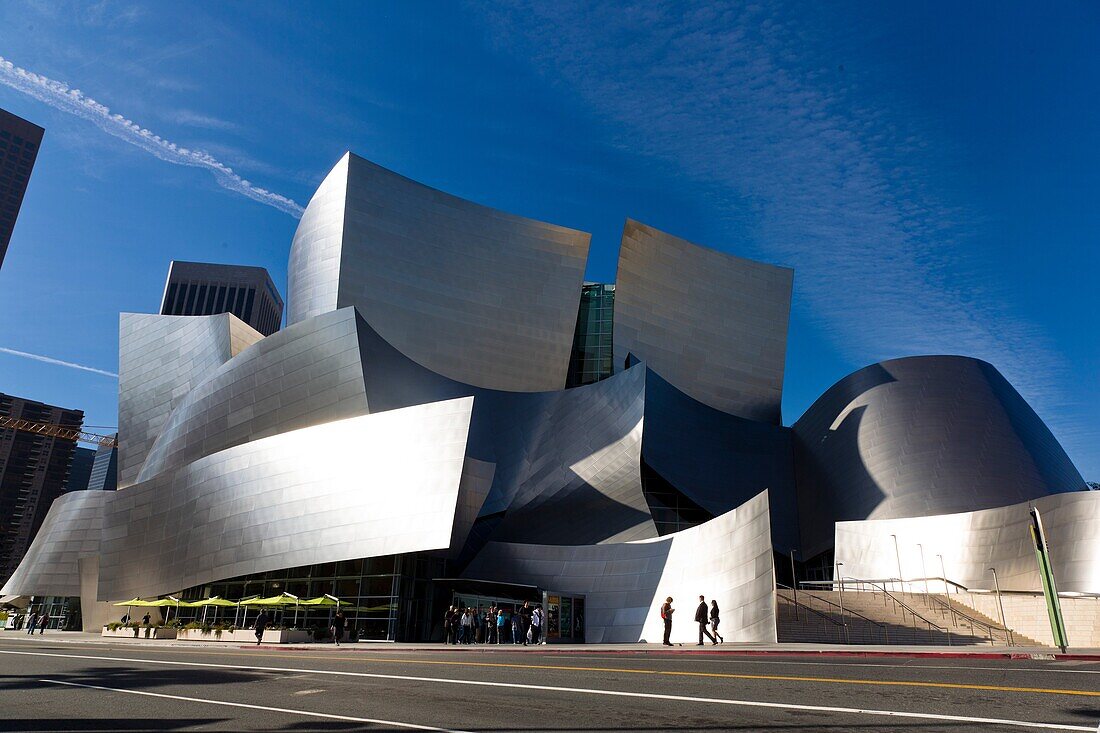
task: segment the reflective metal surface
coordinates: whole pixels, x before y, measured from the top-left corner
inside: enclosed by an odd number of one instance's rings
[[[188,393],[213,370],[247,347],[263,338],[261,334],[230,314],[193,317],[122,313],[119,322],[119,423],[118,486],[124,487],[135,482],[148,453],[172,411]]]
[[[288,277],[289,324],[338,308],[354,305],[373,328],[404,355],[434,371],[470,385],[512,391],[544,391],[564,388],[590,234],[490,209],[422,185],[349,153],[333,169],[308,206],[293,240]]]
[[[936,556],[943,555],[943,571],[948,579],[973,589],[994,589],[991,569],[995,567],[1002,590],[1041,591],[1035,551],[1030,537],[1029,501],[1005,507],[962,513],[901,519],[837,522],[835,557],[844,563],[844,576],[856,578],[897,578],[899,560],[903,579],[924,578],[918,544],[923,545],[929,576],[940,577],[941,571]],[[1040,497],[1031,502],[1041,513],[1059,592],[1100,593],[1100,492],[1085,491]],[[915,586],[919,593],[924,587],[918,581]],[[929,587],[935,592],[937,583],[933,581]],[[895,556],[894,535],[898,549]]]
[[[590,546],[563,546],[490,542],[465,571],[468,578],[538,585],[559,592],[586,595],[587,642],[659,642],[664,632],[659,607],[668,595],[674,598],[673,642],[696,642],[699,627],[692,621],[699,594],[718,601],[722,622],[720,630],[728,642],[776,642],[775,587],[767,492],[763,492],[741,506],[702,525],[658,539]]]
[[[793,426],[796,443],[796,465],[804,551],[809,557],[831,545],[834,521],[926,516],[1004,506],[1055,493],[1084,489],[1085,483],[1055,438],[1026,402],[990,364],[975,359],[953,356],[928,356],[892,360],[869,366],[841,380],[816,401]]]
[[[197,459],[231,447],[292,430],[368,413],[359,353],[355,312],[351,308],[326,314],[275,333],[225,363],[207,370],[189,392],[180,398],[147,457],[138,479],[145,481],[165,471],[180,468]]]
[[[616,283],[614,341],[615,369],[621,369],[629,353],[648,363],[649,367],[693,399],[721,411],[748,419],[779,425],[786,343],[794,270],[755,262],[705,248],[628,219],[623,232]]]
[[[302,565],[426,550],[450,549],[462,484],[484,494],[485,465],[475,466],[464,476],[466,444],[473,399],[463,398],[330,423],[274,436],[225,450],[119,492],[75,492],[56,503],[32,549],[7,587],[14,593],[79,595],[79,556],[100,555],[99,599],[117,599],[166,593],[220,579]]]
[[[0,595],[79,596],[81,588],[77,561],[81,557],[98,555],[102,533],[104,508],[116,493],[108,491],[75,491],[63,495],[54,501],[40,528],[18,567],[3,587]]]

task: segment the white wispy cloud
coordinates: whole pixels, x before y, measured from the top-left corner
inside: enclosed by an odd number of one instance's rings
[[[209,170],[222,187],[299,218],[303,210],[301,206],[291,199],[255,185],[205,151],[192,149],[174,143],[159,136],[135,122],[113,112],[106,106],[64,83],[27,70],[0,56],[0,83],[34,98],[54,108],[90,121],[107,133],[134,145],[166,162]]]
[[[4,347],[0,347],[0,353],[3,353],[18,357],[64,367],[93,373],[118,379],[118,374],[116,373],[72,362],[62,360],[46,356],[17,350]]]
[[[521,3],[490,12],[495,41],[519,57],[533,59],[534,69],[576,97],[606,124],[614,145],[659,162],[696,184],[715,212],[748,238],[707,243],[796,268],[796,302],[849,359],[866,362],[921,353],[959,353],[991,361],[1038,410],[1068,447],[1087,455],[1094,452],[1096,429],[1071,400],[1066,361],[1043,330],[1017,313],[988,270],[975,260],[965,244],[982,227],[982,211],[967,210],[950,197],[950,170],[957,165],[935,125],[903,104],[834,62],[832,52],[867,30],[852,27],[848,39],[835,29],[816,37],[797,26],[804,11],[776,4],[740,5],[647,2],[631,4]]]

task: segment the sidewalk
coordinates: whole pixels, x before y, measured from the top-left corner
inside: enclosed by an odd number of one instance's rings
[[[137,647],[252,649],[326,653],[330,652],[381,653],[409,652],[451,654],[478,653],[516,653],[671,656],[679,657],[702,656],[832,656],[994,659],[1050,659],[1100,662],[1100,648],[1070,648],[1065,655],[1052,648],[988,646],[908,646],[797,644],[744,644],[728,643],[717,646],[697,647],[691,644],[666,648],[659,644],[555,644],[525,647],[510,644],[496,645],[446,645],[439,643],[347,642],[339,646],[329,643],[243,645],[229,642],[107,638],[93,632],[48,631],[44,634],[31,636],[19,631],[0,632],[0,640],[23,641],[29,643],[47,641],[53,643],[129,645]]]

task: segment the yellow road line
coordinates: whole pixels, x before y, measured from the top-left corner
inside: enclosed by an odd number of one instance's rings
[[[659,676],[688,677],[756,681],[773,681],[898,687],[911,687],[1038,694],[1048,694],[1093,697],[1100,697],[1100,691],[937,682],[781,675],[761,675],[714,672],[703,672],[622,668],[465,661],[447,660],[426,660],[379,657],[369,653],[357,653],[353,656],[336,656],[332,654],[275,654],[261,651],[251,652],[240,650],[210,651],[194,649],[147,649],[154,651],[164,651],[223,656],[229,654],[237,655],[322,660],[330,660],[469,667],[611,673]]]

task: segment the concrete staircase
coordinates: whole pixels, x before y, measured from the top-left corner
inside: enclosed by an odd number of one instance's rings
[[[880,590],[844,590],[842,599],[839,591],[799,590],[796,595],[791,589],[778,589],[778,641],[816,643],[967,646],[980,645],[1005,646],[1009,644],[1009,634],[998,622],[941,594],[885,593]],[[1012,643],[1018,646],[1043,646],[1034,640],[1013,632]]]

